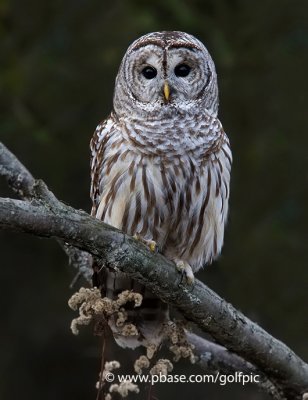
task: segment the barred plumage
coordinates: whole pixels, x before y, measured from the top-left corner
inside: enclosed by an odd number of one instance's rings
[[[223,242],[224,230],[228,209],[230,174],[232,158],[228,139],[217,116],[218,104],[218,94],[216,74],[213,61],[204,46],[192,36],[181,32],[157,32],[143,36],[131,45],[122,62],[116,81],[114,100],[114,110],[108,118],[98,126],[91,142],[92,160],[91,169],[92,175],[91,196],[93,203],[92,215],[132,235],[137,233],[146,240],[154,240],[163,254],[169,259],[191,268],[195,272],[219,255]],[[161,325],[167,318],[167,308],[147,291],[141,310],[135,315],[141,335],[136,338],[119,338],[115,324],[110,324],[120,345],[132,347],[150,342],[159,343],[161,339]],[[123,276],[117,277],[109,273],[107,280],[107,295],[112,296],[117,278],[121,280],[119,290],[134,287],[140,291],[144,290]],[[142,76],[144,66],[150,66],[156,70],[156,76],[150,80]],[[187,77],[175,75],[175,67],[181,65],[189,65]],[[164,92],[167,83],[168,93]]]

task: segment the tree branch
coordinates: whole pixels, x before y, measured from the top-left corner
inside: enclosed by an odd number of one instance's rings
[[[0,175],[4,177],[7,181],[9,185],[18,196],[22,198],[28,198],[32,197],[32,192],[35,181],[33,177],[30,173],[12,153],[0,142]]]
[[[259,381],[255,383],[273,398],[281,400],[286,398],[283,394],[267,377],[267,376],[253,365],[235,354],[230,352],[224,347],[207,340],[190,332],[186,332],[187,339],[194,347],[194,351],[198,356],[197,363],[201,368],[205,370],[227,375],[231,374],[237,374],[238,372],[242,372],[248,376]]]
[[[203,331],[208,333],[219,343],[246,360],[246,367],[253,363],[255,371],[261,371],[262,376],[266,376],[268,382],[273,382],[279,390],[271,394],[278,399],[301,399],[301,394],[308,390],[308,366],[284,344],[270,335],[221,298],[197,279],[193,287],[185,285],[172,263],[159,254],[153,254],[143,244],[113,227],[107,225],[84,212],[76,210],[57,200],[42,182],[30,180],[28,175],[22,182],[22,192],[26,193],[31,202],[9,199],[0,199],[0,228],[21,231],[44,237],[54,237],[66,242],[101,259],[105,265],[115,268],[126,273],[147,287],[163,300],[177,308],[188,319],[196,323]],[[229,353],[232,363],[221,350],[219,358],[218,347],[211,347],[219,359],[224,360],[226,365],[237,365],[234,356]],[[14,182],[15,173],[7,174],[11,167],[5,166],[0,171],[9,176],[8,183]],[[28,193],[23,186],[25,182],[30,182],[31,187]],[[0,148],[0,163],[7,160]]]

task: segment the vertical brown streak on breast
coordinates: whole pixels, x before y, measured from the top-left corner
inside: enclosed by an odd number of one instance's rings
[[[207,187],[207,193],[204,202],[202,206],[201,211],[199,218],[199,221],[203,221],[204,212],[209,200],[211,189],[211,179],[212,181],[211,175],[211,171],[209,167],[208,168]]]
[[[221,176],[220,172],[216,167],[215,170],[216,168],[217,178],[216,185],[215,196],[218,197],[220,191],[222,180],[221,181]]]
[[[224,154],[228,160],[230,165],[230,166],[229,170],[231,167],[231,162],[232,164],[231,159],[229,155],[223,147],[221,147],[222,150]]]
[[[187,238],[190,238],[191,236],[196,223],[196,217],[194,212],[193,214],[188,225],[187,232]]]
[[[149,190],[147,181],[146,166],[147,165],[143,165],[142,170],[142,182],[144,190],[145,198],[148,205],[150,198],[149,200],[150,195],[149,194]]]
[[[190,157],[189,156],[190,172],[190,177],[186,184],[186,199],[185,203],[187,212],[189,212],[189,211],[191,204],[191,192],[192,190],[195,173],[195,167]]]
[[[122,154],[120,158],[121,161],[124,161],[126,157],[126,155],[131,151],[128,149],[126,150],[122,153]]]
[[[183,179],[185,179],[187,176],[185,169],[182,162],[181,161],[179,165],[180,167],[183,175]]]
[[[191,185],[187,182],[185,190],[186,195],[185,204],[187,212],[189,212],[189,211],[191,204]]]
[[[176,191],[176,185],[174,176],[169,171],[169,178],[170,186],[174,194],[175,192],[176,194],[177,189]]]
[[[195,164],[194,166],[193,162],[189,156],[190,169],[191,173],[191,180],[195,174]]]
[[[191,256],[195,248],[199,242],[200,241],[201,233],[203,226],[203,225],[199,223],[197,230],[195,234],[195,237],[193,242],[189,251],[189,252]]]
[[[195,234],[195,237],[190,249],[190,254],[192,254],[195,248],[199,242],[201,237],[201,234],[203,227],[204,216],[205,210],[208,204],[211,190],[211,171],[208,165],[207,170],[208,170],[207,183],[207,192],[204,200],[200,210],[198,221],[198,226],[197,230]]]
[[[108,206],[108,202],[106,202],[105,205],[101,218],[102,221],[104,221],[106,213]]]
[[[160,221],[160,217],[158,207],[155,208],[154,217],[154,225],[157,226],[159,225]]]
[[[173,197],[172,193],[170,189],[166,174],[166,172],[165,168],[163,164],[161,164],[161,168],[160,170],[162,179],[165,201],[169,208],[170,213],[172,214],[174,212]]]
[[[160,218],[160,223],[163,224],[165,220],[165,215],[164,217],[163,209],[159,210],[161,211],[159,216]]]
[[[221,215],[223,218],[224,204],[224,200],[222,194],[223,193],[220,193],[221,203],[221,208],[220,213],[221,211]]]
[[[146,215],[143,219],[143,224],[141,232],[140,230],[140,235],[143,236],[145,236],[148,230],[148,219]]]
[[[155,241],[157,241],[159,237],[159,233],[155,224],[154,225],[152,228],[152,239]]]
[[[130,201],[127,201],[125,205],[125,209],[123,214],[122,223],[122,227],[121,229],[125,232],[127,232],[127,227],[128,229],[127,223],[128,225],[128,220],[130,208]]]
[[[175,165],[173,165],[173,167],[175,175],[176,176],[178,177],[180,172],[179,173],[179,168]]]
[[[129,166],[128,171],[128,172],[131,177],[130,188],[130,192],[133,193],[135,189],[135,187],[136,175],[137,171],[135,167],[135,160],[132,160],[132,161]]]
[[[106,175],[109,175],[110,171],[112,167],[116,162],[118,159],[120,155],[119,151],[118,153],[115,154],[111,157],[109,159],[106,164]]]
[[[180,252],[180,259],[183,255],[187,250],[186,246],[184,246],[182,250]]]
[[[113,188],[116,182],[119,178],[121,174],[119,171],[113,179],[112,182],[111,187],[106,197],[104,210],[103,211],[101,218],[103,221],[105,218],[105,217],[109,204],[113,191]]]
[[[123,143],[122,142],[122,139],[121,141],[117,140],[113,142],[110,147],[112,149],[118,148],[119,144]]]
[[[179,194],[179,200],[177,210],[177,215],[176,219],[172,228],[173,231],[175,231],[180,223],[183,217],[182,214],[184,203],[184,195],[182,191]]]
[[[130,173],[128,174],[132,176],[134,171],[135,164],[135,160],[132,160],[129,166],[128,172]]]
[[[216,229],[214,229],[214,233],[213,244],[213,255],[216,256],[217,254],[217,234]]]
[[[135,197],[135,213],[133,221],[131,228],[131,233],[133,236],[136,232],[137,227],[139,222],[141,218],[141,197],[140,192],[138,192]]]
[[[121,146],[124,142],[124,139],[122,138],[118,140],[115,142],[115,148],[117,148],[117,149],[121,147]]]
[[[150,196],[150,200],[148,204],[148,212],[151,212],[152,208],[153,210],[157,204],[156,199],[155,189],[153,184],[150,180],[149,182]]]
[[[118,173],[117,175],[119,174],[119,176],[113,184],[112,182],[111,191],[111,201],[115,201],[114,200],[116,196],[117,192],[122,184],[125,177],[125,171],[124,173]]]
[[[121,172],[118,172],[113,179],[111,185],[110,189],[106,197],[105,206],[102,216],[102,220],[104,220],[108,207],[109,207],[109,211],[108,212],[109,216],[111,216],[111,212],[113,203],[112,201],[115,197],[117,191],[120,185],[123,178],[123,176]],[[109,206],[110,204],[110,208]]]
[[[221,173],[223,173],[223,169],[220,159],[217,157],[216,159],[218,163],[219,167]]]
[[[131,177],[130,187],[130,191],[132,194],[135,190],[136,173],[136,171],[135,169]]]
[[[201,187],[200,189],[200,181],[198,175],[196,178],[195,191],[196,189],[196,195],[199,195]]]

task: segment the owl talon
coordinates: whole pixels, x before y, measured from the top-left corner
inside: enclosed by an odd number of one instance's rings
[[[151,251],[156,253],[157,251],[158,253],[158,247],[156,242],[152,240],[151,240],[149,244],[149,247]]]
[[[151,252],[157,253],[158,251],[158,247],[157,243],[153,240],[148,240],[141,237],[139,233],[135,233],[133,237],[137,240],[144,244],[149,248]]]
[[[180,260],[175,261],[175,262],[177,270],[183,274],[185,274],[188,285],[193,285],[194,281],[194,275],[191,267],[187,262]]]

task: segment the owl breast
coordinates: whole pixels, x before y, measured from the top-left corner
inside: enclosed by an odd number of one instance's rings
[[[174,142],[155,131],[150,135],[142,129],[144,136],[138,132],[141,128],[135,122],[133,130],[130,126],[114,130],[112,134],[104,138],[104,153],[100,167],[99,186],[99,197],[97,201],[96,217],[132,235],[137,233],[145,239],[156,241],[162,253],[171,260],[178,258],[189,263],[195,272],[218,255],[222,246],[224,227],[228,209],[229,186],[231,157],[226,136],[218,130],[210,146],[202,146],[198,131],[195,136],[195,140],[191,140],[191,130],[184,144],[190,147],[191,151],[183,150],[183,134],[174,138]]]

